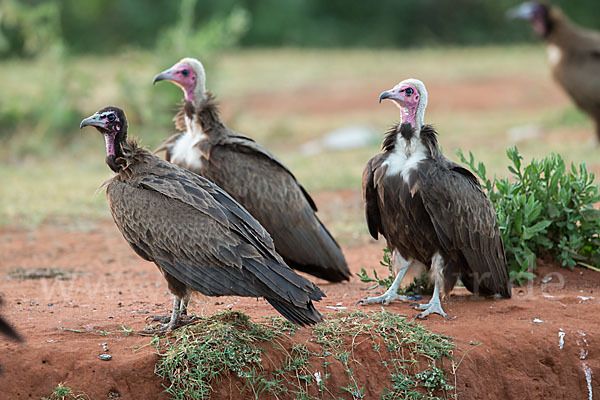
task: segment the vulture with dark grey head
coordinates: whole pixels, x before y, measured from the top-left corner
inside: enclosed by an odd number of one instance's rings
[[[596,142],[600,145],[600,33],[579,27],[571,22],[557,7],[538,2],[526,2],[508,12],[509,17],[526,19],[532,23],[535,31],[547,42],[548,57],[554,78],[574,101],[576,105],[594,120],[596,132]]]
[[[392,99],[401,110],[401,121],[386,134],[382,147],[384,151],[369,160],[363,174],[363,190],[367,223],[371,234],[376,240],[379,234],[383,235],[393,256],[393,267],[396,277],[390,289],[382,296],[362,299],[359,304],[381,303],[385,305],[396,299],[407,301],[406,296],[397,295],[398,288],[408,270],[425,265],[430,267],[430,277],[435,286],[431,302],[417,306],[422,317],[434,312],[447,317],[441,306],[440,295],[448,296],[459,277],[469,291],[483,296],[498,295],[507,298],[512,296],[503,245],[494,208],[482,189],[476,177],[466,169],[444,157],[438,145],[436,132],[432,126],[424,124],[424,115],[427,103],[427,92],[423,83],[415,79],[406,79],[392,89],[381,94],[380,99]]]
[[[222,121],[213,96],[205,89],[205,70],[197,59],[185,58],[172,67],[156,76],[153,81],[169,80],[181,87],[185,95],[183,107],[175,118],[177,128],[182,131],[167,139],[156,152],[165,151],[167,160],[186,168],[208,179],[226,191],[241,204],[262,224],[272,237],[277,251],[291,268],[337,283],[349,279],[350,273],[345,259],[338,244],[316,215],[317,208],[311,197],[282,162],[256,142],[227,128]]]
[[[321,322],[321,316],[311,303],[325,296],[318,287],[289,268],[276,252],[271,238],[261,225],[241,206],[224,191],[207,179],[159,158],[127,138],[128,125],[124,112],[116,107],[106,107],[81,122],[81,127],[94,126],[105,137],[108,166],[117,174],[106,183],[107,198],[114,221],[126,240],[136,253],[144,259],[155,263],[164,276],[175,299],[172,316],[166,328],[171,330],[177,325],[179,315],[193,290],[212,296],[232,295],[264,298],[282,315],[300,326]]]

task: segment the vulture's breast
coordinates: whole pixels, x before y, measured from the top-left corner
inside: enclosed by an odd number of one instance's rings
[[[172,148],[171,162],[178,165],[193,171],[201,170],[203,165],[202,162],[202,153],[197,145],[200,142],[207,139],[206,135],[203,133],[200,135],[187,131],[182,135],[181,135],[173,145]]]
[[[408,181],[410,174],[417,169],[421,161],[427,158],[427,150],[420,140],[408,142],[401,139],[396,144],[394,150],[391,151],[383,164],[386,168],[386,176],[389,177],[400,174],[404,181]]]
[[[433,224],[423,202],[421,194],[422,186],[418,168],[419,161],[409,158],[404,169],[400,173],[392,174],[387,173],[383,180],[383,190],[379,192],[379,205],[382,216],[382,223],[388,244],[393,248],[398,249],[404,258],[413,258],[423,263],[428,264],[439,245]]]
[[[552,68],[556,68],[562,60],[563,54],[562,50],[557,46],[553,44],[549,44],[547,47],[547,54],[548,60]]]

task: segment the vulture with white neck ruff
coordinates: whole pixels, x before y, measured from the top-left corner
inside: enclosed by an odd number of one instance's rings
[[[311,197],[282,162],[256,142],[227,128],[221,119],[212,93],[206,91],[204,67],[198,60],[186,57],[172,67],[156,76],[154,82],[168,80],[181,87],[185,95],[183,107],[175,118],[177,128],[182,132],[171,136],[157,151],[166,151],[166,159],[206,178],[226,191],[241,204],[262,224],[272,237],[277,251],[290,267],[332,282],[349,281],[350,274],[346,261],[338,244],[316,215],[317,208]]]
[[[393,255],[393,267],[396,277],[390,289],[381,296],[361,299],[361,304],[378,303],[388,304],[394,300],[408,301],[406,297],[396,294],[400,284],[408,270],[424,265],[430,266],[430,276],[435,285],[431,302],[417,306],[422,312],[416,317],[423,317],[435,312],[448,318],[441,306],[440,297],[449,295],[459,277],[469,291],[483,296],[499,295],[509,299],[511,291],[503,246],[494,209],[475,176],[466,169],[444,157],[437,143],[437,134],[431,125],[424,125],[424,115],[427,104],[427,92],[423,83],[415,79],[406,79],[392,89],[381,94],[380,100],[387,99],[394,101],[401,111],[401,122],[387,133],[382,146],[383,152],[369,160],[363,174],[363,190],[368,228],[374,239],[383,234]]]
[[[117,174],[106,183],[107,198],[114,221],[128,243],[139,256],[156,264],[166,279],[170,290],[175,296],[172,318],[163,330],[170,330],[177,326],[179,317],[194,289],[208,296],[221,296],[230,295],[265,298],[277,311],[292,322],[302,326],[321,322],[321,316],[311,303],[325,296],[318,287],[289,268],[276,252],[271,238],[261,225],[241,206],[225,192],[205,178],[157,157],[127,138],[128,125],[124,112],[116,107],[106,107],[82,121],[80,127],[93,126],[105,136],[107,154],[106,163]]]
[[[558,7],[536,2],[526,2],[506,13],[508,17],[525,19],[531,22],[536,33],[542,37],[548,45],[548,59],[551,65],[553,77],[562,87],[572,99],[578,107],[592,118],[595,124],[596,134],[596,144],[600,144],[600,33],[582,28],[572,23],[561,11]]]

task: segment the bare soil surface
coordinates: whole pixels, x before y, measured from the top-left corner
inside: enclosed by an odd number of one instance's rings
[[[494,79],[472,80],[467,85],[463,82],[431,81],[427,82],[428,92],[433,94],[428,106],[429,111],[443,108],[454,111],[478,111],[521,108],[541,108],[565,99],[565,95],[557,86],[550,83],[540,86],[540,82],[533,82],[525,78],[511,77],[511,84],[507,84],[506,76]],[[326,91],[323,87],[307,87],[297,91],[291,97],[289,93],[275,94],[271,93],[250,95],[239,99],[233,99],[224,107],[225,115],[230,112],[229,108],[243,105],[246,110],[250,109],[266,115],[304,114],[302,113],[329,115],[333,113],[351,111],[362,112],[379,109],[377,99],[385,87],[392,86],[388,80],[372,79],[357,81],[337,81],[329,83]],[[457,92],[461,92],[461,101],[456,101],[455,96]],[[519,87],[518,92],[513,89]],[[328,96],[323,96],[324,91]]]
[[[0,337],[2,374],[0,378],[0,399],[38,399],[48,395],[61,382],[93,399],[140,399],[169,398],[163,391],[161,379],[153,373],[158,356],[150,344],[151,338],[127,332],[144,330],[148,315],[165,314],[173,304],[166,283],[156,267],[135,255],[111,221],[43,225],[32,231],[13,228],[0,228],[0,273],[4,278],[0,291],[4,300],[2,314],[21,334],[25,340],[21,345]],[[454,337],[457,348],[454,352],[457,394],[459,399],[600,399],[600,274],[578,268],[572,271],[539,260],[538,279],[523,287],[513,289],[513,298],[509,300],[478,299],[459,287],[443,305],[445,310],[452,318],[448,321],[435,314],[422,322],[428,329]],[[276,315],[275,311],[265,300],[233,297],[213,298],[198,296],[190,308],[193,313],[206,315],[228,308],[245,312],[256,321],[267,315]],[[349,283],[333,284],[316,280],[328,296],[316,306],[324,314],[334,311],[330,307],[355,308],[355,302],[366,295],[366,285],[354,277]],[[376,268],[382,275],[388,271],[379,264],[384,243],[372,241],[366,237],[343,249],[353,273]],[[418,313],[407,304],[393,303],[387,310],[413,318]],[[365,380],[367,386],[382,387],[381,377],[374,375]],[[318,205],[334,196],[333,192],[315,196]],[[112,355],[110,362],[98,358],[104,353]],[[300,333],[299,340],[310,338],[309,332]],[[381,306],[371,305],[361,310],[378,310]],[[591,379],[586,380],[585,370],[591,371]],[[214,398],[232,398],[229,393]],[[220,387],[219,394],[229,392]],[[33,277],[47,274],[47,278]]]

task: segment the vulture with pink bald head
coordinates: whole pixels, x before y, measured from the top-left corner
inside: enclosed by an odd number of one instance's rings
[[[510,10],[507,15],[512,18],[520,18],[530,21],[536,33],[543,38],[547,45],[548,57],[554,79],[571,98],[576,105],[594,121],[596,134],[595,144],[600,146],[600,32],[584,28],[573,23],[557,6],[538,1],[528,1]]]
[[[206,89],[204,67],[197,59],[185,58],[155,77],[154,82],[165,80],[172,82],[184,91],[183,106],[175,118],[176,126],[181,132],[169,137],[157,151],[165,151],[167,160],[192,171],[210,180],[226,191],[241,204],[262,224],[272,237],[277,251],[290,267],[329,281],[338,282],[349,279],[350,273],[344,257],[338,244],[316,215],[317,208],[313,200],[287,167],[266,149],[251,139],[229,129],[222,121],[213,96]]]
[[[361,304],[380,303],[386,305],[395,300],[407,301],[406,296],[398,295],[397,291],[407,272],[425,266],[430,267],[430,277],[435,286],[431,302],[417,306],[422,312],[416,317],[423,317],[435,312],[448,318],[441,306],[440,295],[448,297],[459,277],[469,291],[479,295],[510,298],[511,292],[503,245],[494,208],[482,189],[476,177],[466,169],[448,159],[442,154],[437,141],[437,134],[433,127],[424,123],[424,116],[427,103],[427,92],[423,83],[415,79],[406,79],[392,89],[381,94],[380,100],[389,99],[401,109],[401,122],[388,131],[383,141],[382,152],[369,160],[363,174],[363,190],[368,228],[375,240],[379,234],[383,235],[393,256],[393,267],[396,277],[390,289],[381,296],[361,299]]]

